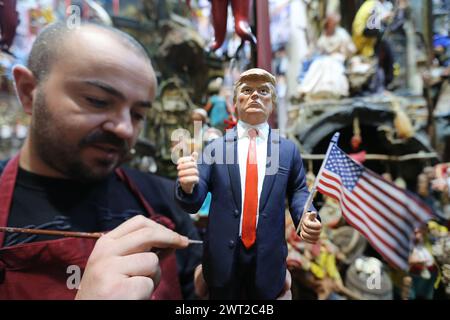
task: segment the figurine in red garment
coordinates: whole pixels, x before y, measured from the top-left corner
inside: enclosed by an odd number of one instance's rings
[[[210,48],[213,52],[214,51],[221,47],[225,39],[227,22],[227,8],[230,1],[231,3],[235,23],[235,31],[244,41],[247,40],[255,44],[256,44],[256,38],[252,33],[248,22],[249,16],[250,0],[212,0],[212,17],[215,36]]]
[[[8,51],[11,46],[14,39],[16,33],[16,29],[19,23],[18,14],[16,10],[16,0],[9,0],[7,1],[0,1],[0,46],[0,50]]]

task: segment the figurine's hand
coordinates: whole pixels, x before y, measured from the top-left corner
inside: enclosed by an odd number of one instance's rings
[[[183,157],[180,158],[177,163],[178,179],[181,187],[185,193],[190,194],[192,193],[195,186],[199,181],[199,174],[197,166],[197,162],[198,154],[197,152],[193,152],[191,156]]]
[[[307,212],[301,221],[301,228],[300,237],[305,241],[309,243],[315,243],[319,239],[321,231],[322,226],[320,222],[317,218],[317,213],[315,212]]]
[[[277,300],[292,300],[292,292],[291,290],[292,278],[290,273],[289,270],[286,270],[286,274],[285,283],[282,291],[280,294],[277,298]]]
[[[169,229],[139,214],[123,223],[113,230],[101,237],[97,242],[88,260],[77,294],[75,299],[149,299],[159,282],[161,274],[158,255],[149,251],[153,248],[183,248],[188,246],[188,239]]]

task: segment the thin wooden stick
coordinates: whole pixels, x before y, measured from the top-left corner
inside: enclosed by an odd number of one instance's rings
[[[63,231],[55,230],[29,229],[25,228],[9,227],[0,227],[0,232],[15,233],[33,234],[40,235],[60,236],[65,237],[87,238],[91,238],[96,239],[100,238],[105,233],[97,232],[92,233],[84,232]],[[195,240],[189,239],[189,244],[203,244],[203,241],[199,240]]]
[[[303,220],[305,217],[305,213],[309,211],[309,209],[313,202],[313,200],[316,194],[316,189],[323,170],[326,162],[330,154],[333,145],[337,144],[340,134],[341,133],[336,132],[333,136],[329,145],[323,161],[322,162],[321,166],[311,189],[308,197],[304,205],[303,212],[299,223],[296,231],[297,235],[301,236],[301,228]],[[317,214],[316,212],[316,215],[312,218],[315,218]]]
[[[32,234],[41,235],[60,236],[67,237],[88,238],[92,238],[96,239],[101,237],[104,233],[95,232],[97,233],[78,232],[68,231],[53,230],[31,229],[24,228],[8,227],[0,227],[0,232],[17,233]]]

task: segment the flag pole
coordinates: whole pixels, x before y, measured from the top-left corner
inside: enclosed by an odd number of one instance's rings
[[[337,144],[340,134],[339,132],[335,132],[331,140],[324,158],[318,173],[315,179],[309,195],[305,203],[303,210],[302,217],[299,224],[298,225],[296,232],[299,236],[301,229],[302,221],[304,217],[306,212],[308,212],[311,205],[316,194],[317,190],[317,185],[325,164],[328,159],[329,156],[333,145]]]

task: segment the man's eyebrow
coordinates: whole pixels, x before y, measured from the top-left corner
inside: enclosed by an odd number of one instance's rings
[[[139,107],[151,108],[152,106],[152,102],[150,101],[140,101],[135,104]]]
[[[123,100],[127,99],[126,98],[125,95],[113,87],[105,83],[100,81],[91,80],[87,80],[83,83],[99,88],[107,93],[112,95]],[[134,104],[140,107],[145,107],[150,108],[152,105],[151,101],[138,101],[138,102]]]
[[[125,100],[125,96],[119,91],[113,87],[103,82],[92,80],[87,80],[82,82],[86,83],[85,84],[96,87],[106,92],[107,93],[117,97],[121,99]]]

